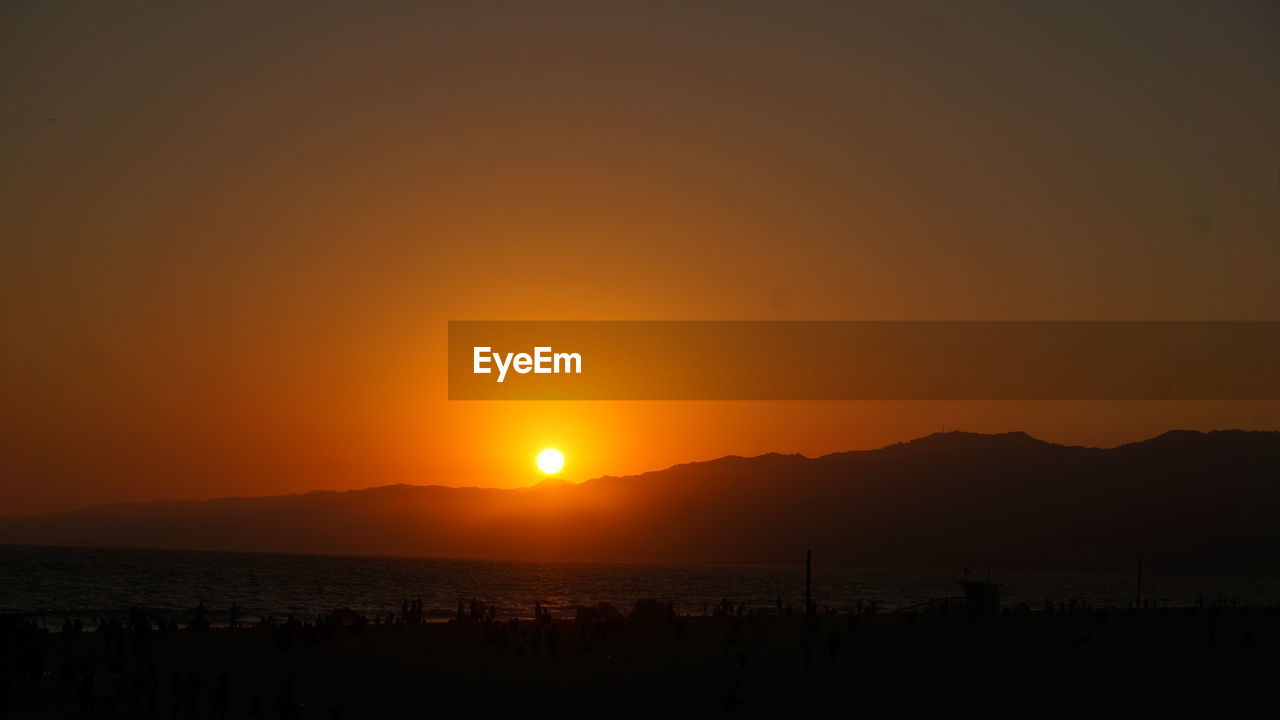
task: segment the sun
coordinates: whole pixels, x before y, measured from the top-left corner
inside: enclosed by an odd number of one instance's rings
[[[536,462],[539,469],[548,475],[552,475],[560,471],[563,467],[565,462],[564,457],[561,452],[553,448],[548,448],[541,451],[537,457]]]

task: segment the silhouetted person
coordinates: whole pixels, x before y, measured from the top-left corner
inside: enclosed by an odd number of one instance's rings
[[[123,679],[117,662],[113,661],[108,667],[103,677],[102,688],[102,705],[104,718],[113,718],[117,712],[119,701],[119,697],[123,688]]]
[[[184,684],[183,691],[183,703],[188,717],[194,717],[201,689],[201,682],[199,677],[192,671],[188,671]]]
[[[229,708],[229,695],[230,691],[228,675],[221,674],[218,679],[214,694],[213,713],[213,718],[225,718]]]
[[[77,697],[79,705],[81,718],[93,718],[95,701],[94,672],[92,666],[86,663],[79,675],[77,682]]]
[[[188,626],[188,630],[203,631],[209,629],[209,623],[206,610],[202,599],[193,611],[192,619]]]
[[[171,706],[170,715],[173,720],[177,720],[182,706],[183,690],[183,685],[181,675],[176,669],[172,674],[171,679]]]
[[[277,702],[278,707],[282,720],[290,719],[296,716],[297,706],[294,694],[295,674],[291,671],[286,680],[282,686]]]
[[[144,668],[140,667],[131,675],[129,682],[129,698],[127,708],[127,715],[131,718],[136,717],[140,714],[142,706],[142,701],[146,688],[146,680]]]
[[[58,685],[58,696],[65,696],[75,688],[76,675],[74,658],[69,654],[65,654],[59,664]]]

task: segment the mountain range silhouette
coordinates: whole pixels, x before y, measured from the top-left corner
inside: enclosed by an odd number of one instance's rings
[[[1019,432],[1002,434],[940,433],[874,450],[836,453],[815,458],[776,454],[747,458],[732,456],[627,477],[602,477],[579,484],[549,481],[523,490],[404,485],[270,497],[113,504],[53,515],[0,519],[0,533],[9,541],[49,541],[166,548],[580,562],[792,562],[810,548],[820,560],[884,567],[949,568],[995,566],[1006,568],[1095,571],[1128,570],[1142,557],[1150,572],[1163,574],[1276,575],[1280,570],[1280,432],[1172,431],[1148,440],[1107,449],[1056,445]]]

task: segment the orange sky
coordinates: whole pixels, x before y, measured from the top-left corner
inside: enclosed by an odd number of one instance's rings
[[[1110,445],[1176,428],[1280,428],[1276,403],[448,403],[444,370],[447,319],[1278,319],[1280,250],[1280,10],[1268,2],[1178,6],[1156,1],[1055,9],[1014,4],[594,3],[336,4],[284,4],[4,4],[0,16],[0,280],[0,515],[29,514],[109,501],[266,494],[403,482],[511,486],[534,480],[533,455],[548,444],[566,451],[568,479],[636,472],[729,453],[823,452],[876,446],[942,429],[1021,430],[1058,442]]]

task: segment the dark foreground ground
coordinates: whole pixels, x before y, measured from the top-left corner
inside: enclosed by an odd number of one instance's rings
[[[376,625],[320,630],[304,627],[150,631],[112,630],[68,634],[9,629],[5,638],[0,717],[229,718],[364,718],[493,716],[534,717],[656,717],[676,711],[714,717],[795,716],[806,709],[878,716],[916,716],[921,709],[997,715],[1056,716],[1070,710],[1094,713],[1174,711],[1280,717],[1280,608],[1209,608],[1015,613],[999,617],[872,615],[822,615],[814,631],[797,615],[731,618],[695,617],[641,624],[581,625],[572,621]]]

